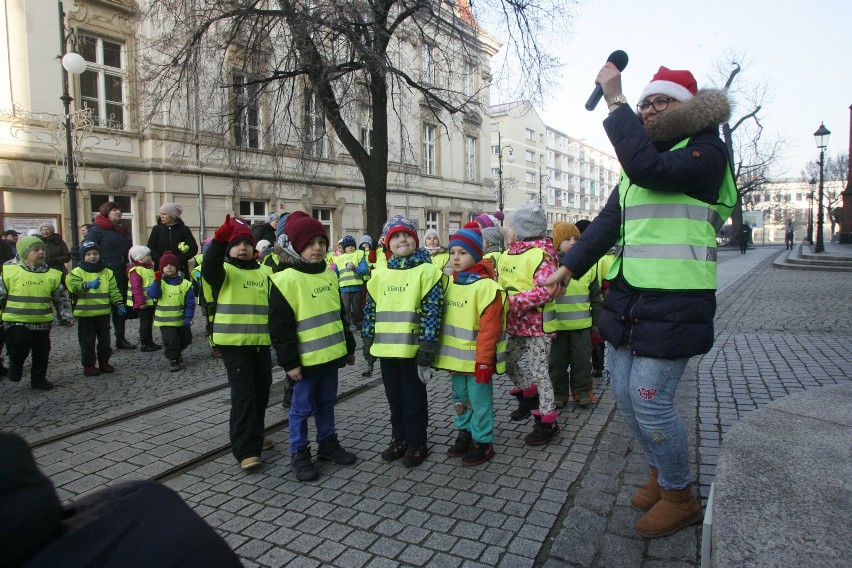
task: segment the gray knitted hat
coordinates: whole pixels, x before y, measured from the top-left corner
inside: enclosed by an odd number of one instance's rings
[[[483,238],[486,242],[488,247],[494,246],[503,247],[503,240],[502,233],[498,227],[486,227],[481,230]]]
[[[547,218],[546,213],[542,205],[538,203],[531,202],[524,205],[509,215],[509,223],[514,230],[517,240],[525,240],[533,238],[540,238],[546,236],[547,230]]]

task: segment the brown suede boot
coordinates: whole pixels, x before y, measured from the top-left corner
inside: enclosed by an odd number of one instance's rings
[[[657,538],[670,535],[687,526],[700,522],[703,518],[703,512],[690,484],[685,489],[669,491],[661,488],[661,498],[648,512],[639,519],[635,526],[635,532],[646,538]]]
[[[660,487],[658,483],[658,471],[656,467],[650,466],[651,473],[641,488],[633,494],[631,501],[633,508],[640,511],[647,511],[660,500]]]

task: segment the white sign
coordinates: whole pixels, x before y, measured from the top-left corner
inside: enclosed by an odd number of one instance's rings
[[[747,222],[751,228],[764,228],[763,219],[763,211],[743,211],[743,223]]]

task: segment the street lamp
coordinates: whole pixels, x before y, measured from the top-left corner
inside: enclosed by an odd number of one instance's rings
[[[813,202],[815,195],[815,189],[817,181],[814,177],[808,182],[811,187],[811,191],[807,194],[807,198],[809,202],[808,217],[807,240],[811,246],[813,243]]]
[[[69,81],[69,74],[80,75],[86,70],[86,60],[73,49],[76,45],[76,37],[73,31],[66,34],[65,21],[65,13],[61,0],[58,3],[59,13],[59,24],[61,55],[57,58],[61,60],[63,93],[60,98],[64,106],[64,122],[66,141],[66,177],[65,184],[67,189],[70,212],[71,231],[70,236],[70,251],[72,266],[77,266],[79,259],[79,250],[77,204],[77,195],[78,185],[74,169],[73,141],[71,119],[71,103],[74,99],[70,96]],[[73,42],[72,52],[66,51],[69,40]]]
[[[513,149],[511,145],[502,146],[502,141],[501,134],[498,130],[498,210],[502,213],[504,209],[503,180],[503,150],[507,148],[509,149],[509,154],[506,160],[510,163],[514,163],[515,159],[513,155]],[[503,222],[501,218],[501,226]]]
[[[814,251],[817,253],[824,252],[823,226],[824,218],[823,204],[824,168],[824,154],[831,132],[825,128],[824,123],[821,123],[820,127],[814,134],[817,147],[820,149],[819,172],[819,190],[817,218],[817,226],[816,245]]]

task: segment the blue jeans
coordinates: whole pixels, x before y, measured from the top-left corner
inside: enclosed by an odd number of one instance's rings
[[[691,481],[686,431],[674,407],[675,393],[689,358],[662,359],[634,356],[627,345],[616,350],[611,343],[606,350],[607,365],[611,374],[611,384],[620,414],[642,446],[650,465],[659,469],[659,485],[666,490],[684,489]]]
[[[337,401],[338,381],[338,368],[326,368],[314,372],[302,373],[303,379],[294,383],[293,396],[289,413],[290,450],[291,455],[308,446],[308,418],[313,414],[317,431],[317,443],[336,434],[334,408]]]

